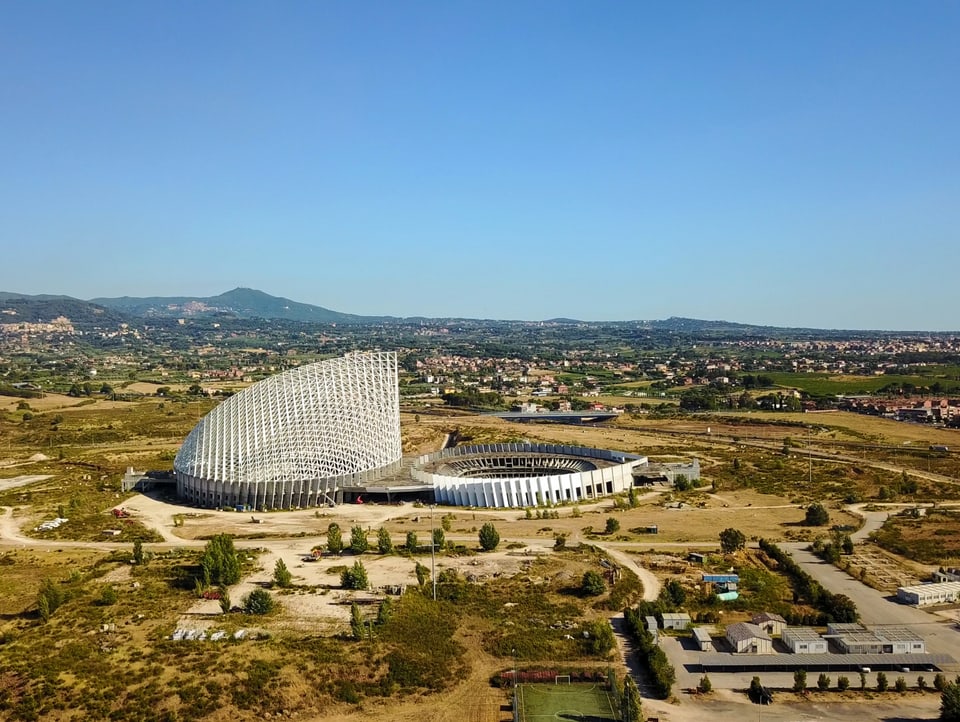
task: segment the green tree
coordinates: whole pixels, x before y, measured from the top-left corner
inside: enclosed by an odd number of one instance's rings
[[[452,528],[452,521],[453,515],[445,515],[441,519],[441,528],[446,532],[450,532]]]
[[[820,502],[816,502],[807,507],[804,524],[808,526],[823,526],[829,523],[829,514],[826,508]]]
[[[393,614],[393,600],[389,597],[385,597],[379,606],[377,618],[377,623],[380,627],[388,623]]]
[[[907,684],[905,678],[899,675],[895,681],[894,688],[898,693],[905,693],[907,690]]]
[[[203,587],[208,587],[212,585],[230,585],[238,583],[241,577],[240,561],[233,544],[232,537],[226,534],[218,534],[208,541],[200,561]]]
[[[702,693],[709,693],[712,689],[712,684],[708,676],[705,674],[701,679],[698,685],[698,691]]]
[[[641,697],[638,689],[632,677],[629,674],[624,677],[621,700],[622,719],[625,722],[643,722],[644,719],[642,709]]]
[[[584,574],[581,585],[581,591],[588,596],[598,596],[603,594],[606,590],[606,583],[602,576],[596,571],[590,570]]]
[[[133,548],[133,558],[136,565],[141,566],[144,564],[144,555],[142,541],[138,539],[134,541]]]
[[[584,625],[583,633],[586,644],[586,648],[589,654],[601,657],[606,657],[616,644],[611,625],[606,619],[598,619]]]
[[[850,681],[848,677],[844,676],[839,676],[837,680],[837,687],[839,691],[846,691],[850,686]]]
[[[940,718],[941,722],[960,722],[960,681],[945,684],[941,694],[941,709]]]
[[[245,613],[256,615],[264,615],[270,613],[275,607],[275,602],[271,594],[264,589],[259,588],[252,591],[244,597],[242,605]]]
[[[445,541],[445,536],[444,532],[442,528],[435,528],[432,532],[432,538],[433,544],[435,549],[443,549]]]
[[[405,542],[405,546],[406,550],[412,553],[416,552],[419,546],[418,539],[416,532],[411,530],[407,532]]]
[[[292,585],[292,574],[283,560],[278,558],[275,564],[273,580],[276,585],[282,588],[286,588]]]
[[[498,531],[493,523],[487,521],[481,528],[479,532],[479,543],[482,550],[487,552],[495,550],[499,544],[500,540],[500,536]]]
[[[880,692],[885,692],[889,686],[887,677],[884,672],[877,672],[877,690]]]
[[[351,621],[350,623],[352,636],[356,640],[360,640],[363,638],[364,628],[364,623],[360,608],[356,603],[351,603]]]
[[[222,613],[226,614],[230,613],[232,606],[231,599],[227,587],[221,586],[219,589],[219,605]]]
[[[343,551],[343,542],[341,529],[337,523],[329,523],[327,531],[327,549],[331,554],[338,555]]]
[[[607,517],[605,527],[605,532],[608,534],[612,534],[617,532],[620,528],[620,521],[613,517]]]
[[[390,534],[386,528],[379,528],[377,539],[378,551],[382,554],[390,554],[394,548]]]
[[[830,678],[824,673],[820,673],[817,681],[817,685],[819,690],[824,691],[828,690],[830,686]]]
[[[746,543],[746,536],[740,531],[733,528],[727,528],[720,532],[719,537],[721,545],[721,550],[725,553],[732,553],[744,548]]]
[[[941,692],[945,689],[948,682],[946,676],[942,673],[937,673],[934,678],[933,686],[936,691]]]
[[[852,555],[854,552],[854,544],[850,535],[844,535],[841,545],[842,553],[846,555]]]
[[[759,676],[754,676],[751,681],[748,694],[752,701],[759,701],[763,691],[763,687]]]
[[[362,554],[368,550],[369,546],[366,532],[362,526],[363,525],[356,525],[351,528],[350,549],[355,554]]]
[[[807,677],[806,670],[802,669],[799,669],[794,672],[794,680],[793,691],[797,693],[804,693],[807,688]]]
[[[672,608],[680,607],[686,602],[686,591],[678,580],[674,579],[670,579],[664,585],[662,589],[661,596],[666,598]]]
[[[344,570],[341,575],[341,584],[345,589],[362,590],[367,589],[369,584],[367,573],[364,566],[361,561],[357,560],[352,567]]]

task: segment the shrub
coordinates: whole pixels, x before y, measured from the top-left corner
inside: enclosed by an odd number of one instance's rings
[[[899,693],[903,693],[907,691],[907,684],[905,678],[899,675],[895,681],[894,689]]]
[[[112,586],[105,586],[102,591],[99,600],[99,605],[108,606],[115,604],[118,600],[118,595]]]
[[[794,672],[794,679],[793,692],[802,693],[806,691],[806,670],[799,669]]]
[[[343,545],[342,533],[338,524],[334,523],[329,523],[327,531],[327,548],[330,553],[338,555],[343,551]]]
[[[263,589],[255,589],[245,596],[243,600],[243,609],[247,614],[264,615],[270,613],[275,607],[275,602],[271,594],[267,591]]]
[[[481,548],[485,551],[493,551],[498,545],[500,541],[500,535],[493,523],[487,522],[481,528],[479,532],[479,543]]]
[[[387,529],[381,528],[378,532],[377,542],[378,550],[381,554],[387,554],[391,553],[393,549],[393,545],[391,537]]]
[[[341,584],[346,589],[362,590],[367,588],[369,585],[367,573],[364,566],[361,561],[357,560],[352,567],[344,570],[341,575]]]
[[[418,547],[418,538],[416,532],[412,531],[407,531],[405,542],[405,546],[406,550],[412,553],[416,551]]]
[[[698,686],[698,691],[702,693],[709,693],[712,689],[712,684],[708,676],[705,674],[700,680]]]
[[[808,526],[823,526],[829,523],[829,514],[825,507],[820,502],[815,502],[808,507],[806,511],[804,524]]]
[[[605,530],[607,534],[611,534],[615,533],[620,530],[620,521],[613,517],[608,517],[606,520]]]
[[[581,591],[588,596],[598,596],[603,594],[606,590],[606,584],[603,578],[598,572],[590,570],[584,574],[581,585]]]
[[[369,547],[366,532],[361,525],[356,525],[351,529],[350,548],[354,554],[362,554],[367,551]]]
[[[837,687],[839,691],[846,691],[850,686],[850,681],[848,677],[844,676],[839,676],[837,680]]]
[[[290,587],[292,583],[292,574],[287,567],[282,559],[278,559],[275,565],[273,579],[276,585],[282,588]]]
[[[877,690],[880,692],[885,692],[889,686],[887,677],[884,672],[878,672],[876,680],[877,682]]]
[[[830,686],[830,678],[825,673],[821,673],[818,678],[817,683],[818,689],[822,691],[828,690]]]
[[[721,545],[721,550],[725,553],[732,553],[744,548],[746,543],[746,536],[740,531],[733,528],[727,528],[720,532],[719,537]]]

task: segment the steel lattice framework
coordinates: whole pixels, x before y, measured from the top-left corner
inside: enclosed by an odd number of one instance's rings
[[[189,434],[174,461],[179,496],[203,507],[247,505],[252,508],[290,508],[334,503],[338,486],[365,482],[399,466],[402,456],[400,433],[397,356],[392,352],[354,353],[287,371],[260,382],[229,398],[203,418]]]

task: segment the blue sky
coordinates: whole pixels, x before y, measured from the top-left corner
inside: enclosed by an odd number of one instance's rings
[[[0,290],[76,295],[214,295],[240,285],[352,313],[513,318],[654,319],[672,315],[830,328],[960,329],[960,80],[960,4],[945,2],[555,2],[86,2],[0,3]]]

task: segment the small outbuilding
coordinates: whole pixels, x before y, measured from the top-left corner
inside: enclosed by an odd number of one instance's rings
[[[655,644],[659,642],[658,624],[655,616],[650,615],[645,617],[645,622],[646,630],[652,637]]]
[[[773,654],[771,637],[758,626],[748,623],[736,623],[726,628],[726,638],[736,653],[747,654]]]
[[[751,623],[756,625],[772,636],[781,636],[784,629],[787,625],[786,621],[781,615],[767,612],[754,615],[751,619]]]
[[[702,627],[694,627],[692,630],[692,637],[701,652],[713,651],[712,640],[710,635],[706,628]]]
[[[691,625],[691,618],[689,614],[685,613],[665,613],[662,615],[663,623],[663,629],[681,630],[685,630]]]

